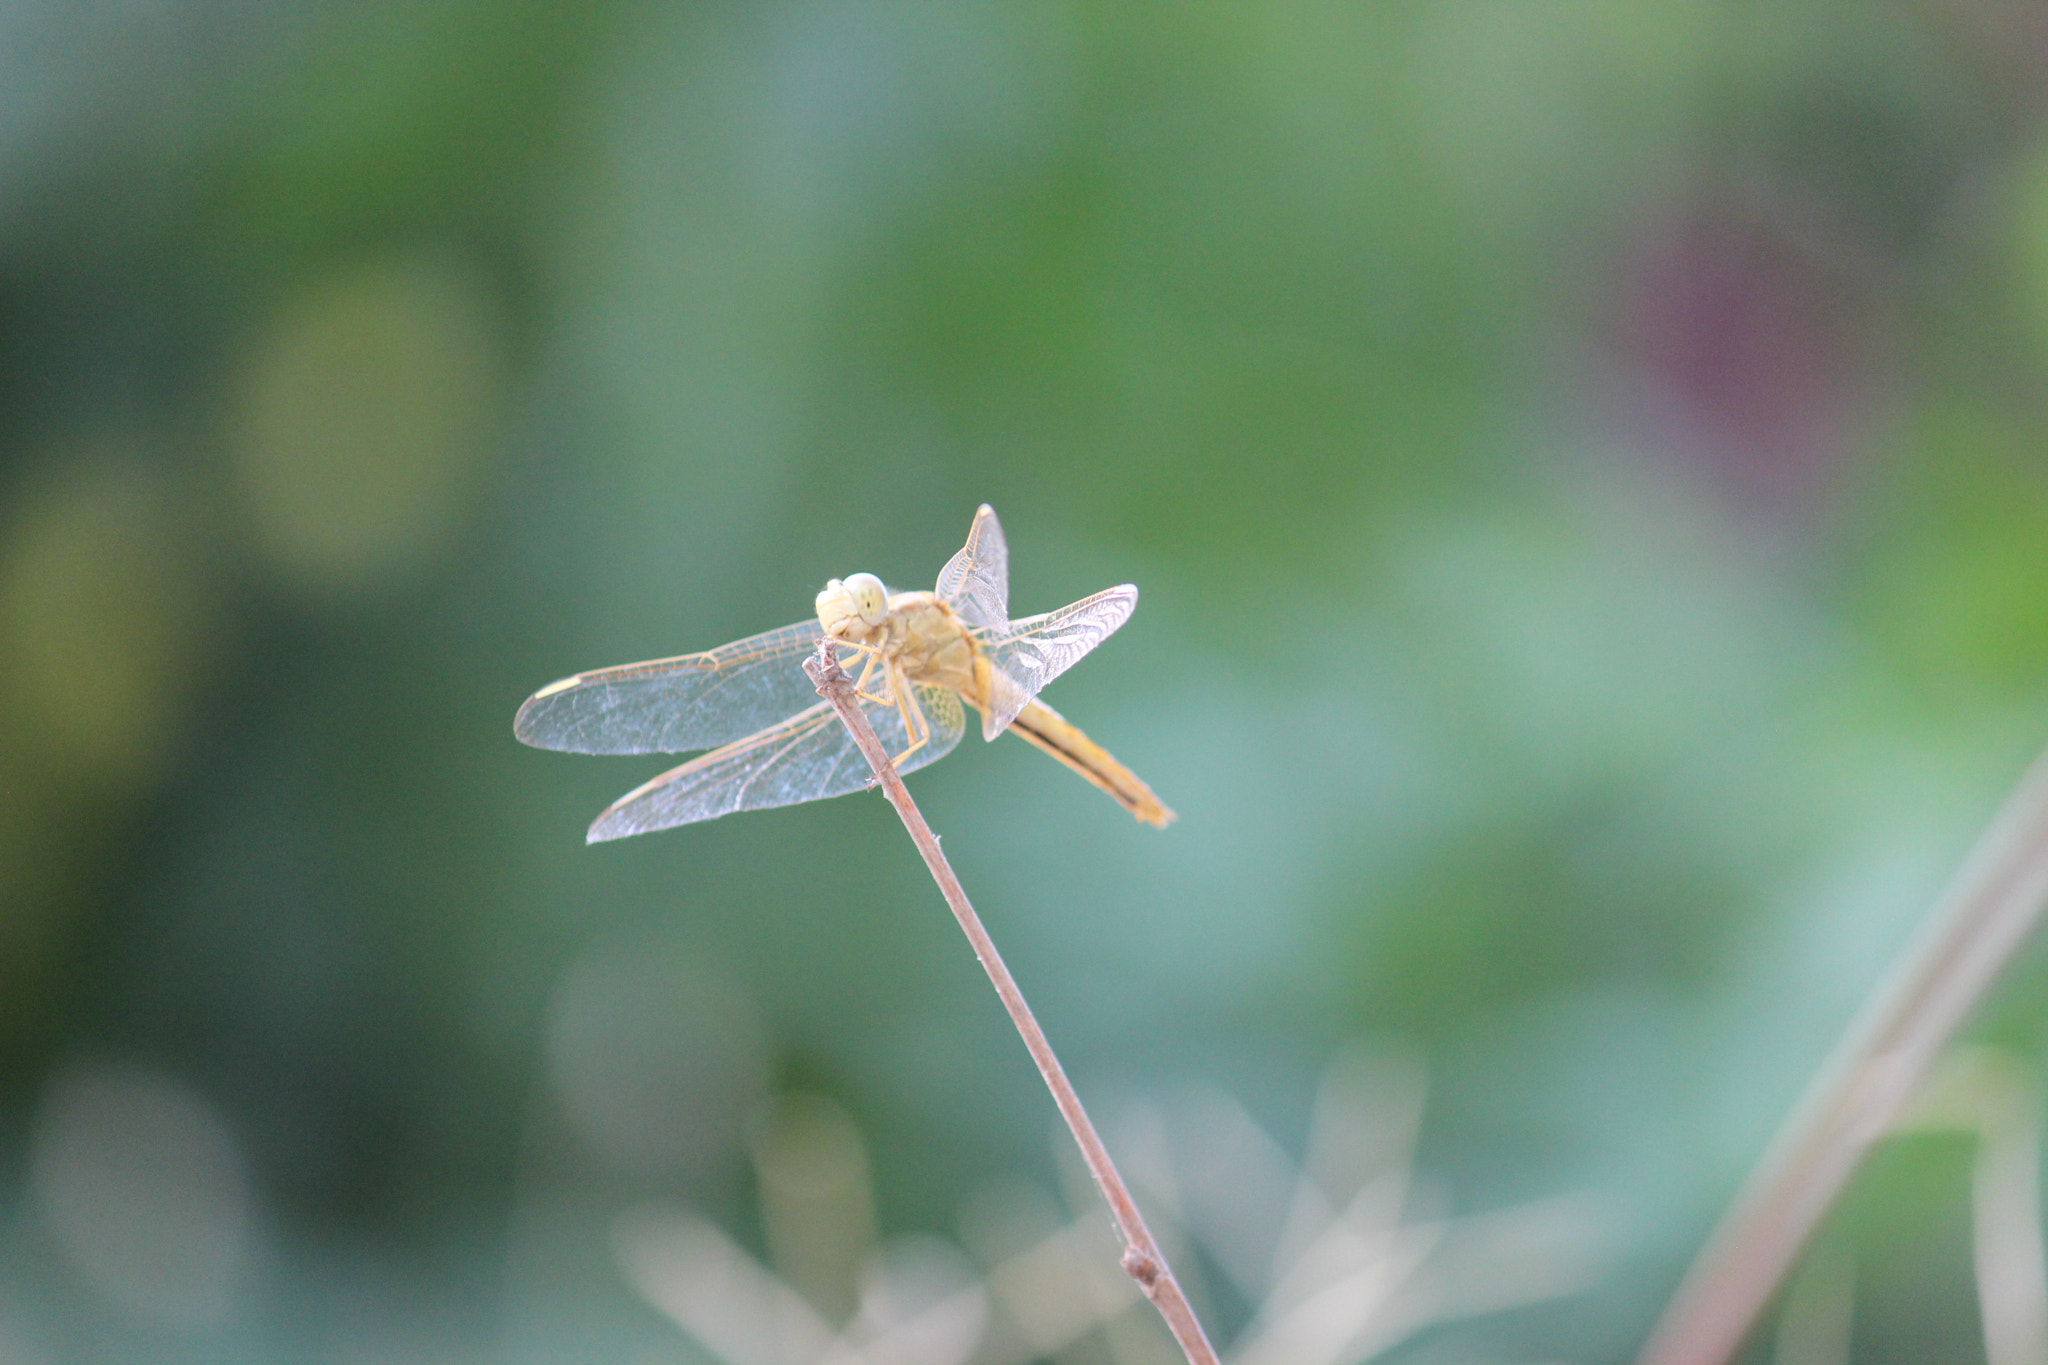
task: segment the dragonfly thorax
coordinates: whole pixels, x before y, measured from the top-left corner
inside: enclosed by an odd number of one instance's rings
[[[958,692],[979,707],[984,699],[974,665],[979,650],[971,634],[953,609],[931,592],[900,593],[891,598],[889,617],[883,636],[875,641],[886,655],[896,660],[908,681],[943,686]]]
[[[832,580],[816,599],[819,623],[829,636],[868,650],[906,681],[944,686],[960,692],[977,705],[981,704],[983,688],[978,684],[974,662],[977,650],[971,633],[950,606],[931,592],[910,592],[888,595],[872,575],[857,575],[844,580]],[[875,597],[863,588],[884,592],[877,611]]]

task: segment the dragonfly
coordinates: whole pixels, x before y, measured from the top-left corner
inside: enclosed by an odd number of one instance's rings
[[[596,818],[586,837],[597,843],[719,817],[848,794],[873,785],[872,772],[830,704],[820,698],[801,665],[826,637],[859,661],[855,695],[902,772],[921,768],[951,752],[965,733],[965,707],[979,712],[984,740],[1015,733],[1086,778],[1144,823],[1163,828],[1177,818],[1135,774],[1041,700],[1036,694],[1119,628],[1135,610],[1137,589],[1124,583],[1051,612],[1012,621],[1008,617],[1008,549],[994,510],[982,505],[965,544],[943,567],[933,591],[892,592],[872,573],[831,580],[815,598],[816,617],[706,651],[576,674],[540,689],[521,706],[514,721],[515,737],[538,748],[591,754],[704,753],[628,792]]]

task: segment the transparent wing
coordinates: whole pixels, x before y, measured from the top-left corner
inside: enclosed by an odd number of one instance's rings
[[[983,714],[983,736],[990,741],[1006,729],[1028,702],[1044,687],[1099,644],[1123,624],[1135,609],[1137,588],[1128,584],[1110,588],[1050,613],[1010,622],[1007,634],[981,640],[982,650],[993,666],[990,704]]]
[[[515,719],[515,736],[539,748],[597,754],[681,752],[725,744],[758,732],[816,704],[819,697],[800,665],[822,637],[818,622],[810,620],[757,635],[702,653],[626,665],[575,675],[543,688],[523,704]]]
[[[872,772],[828,702],[819,701],[796,716],[687,762],[620,798],[592,824],[587,839],[598,842],[714,818],[737,811],[794,804],[859,791],[872,779]],[[900,764],[900,771],[913,771],[945,755],[958,743],[965,729],[960,697],[948,689],[918,686],[914,692],[932,731],[930,741]],[[894,708],[866,704],[865,710],[892,756],[910,745],[902,715]]]
[[[1008,629],[1007,545],[994,509],[985,504],[978,509],[965,546],[946,563],[937,580],[936,595],[971,626],[1000,634]]]

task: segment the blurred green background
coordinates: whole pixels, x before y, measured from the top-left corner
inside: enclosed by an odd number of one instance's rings
[[[617,1215],[700,1219],[840,1324],[871,1245],[923,1248],[873,1284],[959,1285],[987,1309],[965,1348],[874,1359],[1156,1362],[1161,1339],[1142,1311],[1042,1337],[996,1267],[1045,1218],[1083,1217],[1044,1091],[885,803],[862,795],[586,849],[588,819],[663,763],[528,751],[509,732],[520,699],[568,671],[707,647],[803,617],[823,580],[860,569],[926,587],[985,500],[1004,516],[1019,615],[1134,580],[1143,610],[1048,698],[1147,779],[1183,818],[1153,832],[1020,742],[972,743],[911,783],[1115,1147],[1132,1156],[1218,1340],[1246,1345],[1283,1307],[1292,1172],[1349,1142],[1420,1107],[1419,1134],[1360,1166],[1415,1179],[1402,1220],[1551,1210],[1461,1285],[1308,1361],[1626,1360],[1784,1110],[2048,730],[2048,17],[2028,0],[1131,4],[790,0],[753,6],[462,0],[25,0],[0,7],[0,1361],[696,1362],[769,1365],[665,1315]],[[1756,1358],[1981,1360],[1971,1209],[1976,1138],[1967,1126],[1892,1139],[1822,1236],[1800,1313]],[[2048,955],[2030,949],[1974,1027],[2031,1133],[2048,1026]]]

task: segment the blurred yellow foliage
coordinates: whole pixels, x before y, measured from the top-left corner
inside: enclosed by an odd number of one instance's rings
[[[477,272],[458,258],[437,255],[379,259],[330,273],[283,303],[258,335],[234,381],[228,439],[233,477],[259,546],[280,575],[295,586],[323,593],[371,588],[401,579],[424,564],[453,534],[471,500],[499,414],[504,386],[491,300]]]
[[[9,534],[0,541],[0,658],[4,658],[5,722],[65,787],[115,795],[141,789],[156,776],[192,695],[213,606],[183,508],[167,481],[123,459],[87,455],[74,459],[17,508]]]

